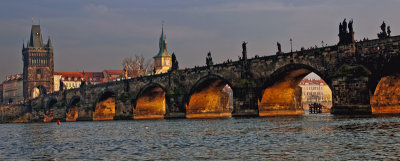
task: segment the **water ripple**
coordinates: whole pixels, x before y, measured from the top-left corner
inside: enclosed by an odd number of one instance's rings
[[[54,123],[8,124],[0,124],[0,160],[387,160],[398,160],[400,156],[400,117],[340,117],[325,114],[321,115],[307,115],[296,117],[239,118],[215,119],[198,119],[194,120],[182,119],[176,120],[120,121],[74,122],[66,122],[59,126]]]

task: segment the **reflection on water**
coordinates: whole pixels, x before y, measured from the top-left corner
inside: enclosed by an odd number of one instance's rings
[[[400,116],[380,117],[337,117],[327,114],[307,115],[295,117],[240,118],[208,119],[148,120],[80,122],[66,122],[59,126],[55,123],[15,124],[0,124],[0,160],[46,160],[50,159],[67,160],[79,160],[83,159],[90,160],[98,159],[111,160],[159,160],[163,159],[198,160],[281,160],[293,159],[298,160],[346,160],[350,159],[363,160],[400,159]]]

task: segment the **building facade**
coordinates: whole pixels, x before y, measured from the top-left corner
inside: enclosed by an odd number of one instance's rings
[[[62,87],[66,90],[71,89],[78,88],[81,86],[83,79],[87,85],[94,85],[104,83],[105,81],[103,72],[54,72],[54,91],[59,91],[60,89],[60,83],[63,83]]]
[[[15,75],[7,76],[6,80],[4,81],[2,86],[3,90],[2,94],[3,96],[3,100],[2,104],[18,103],[24,100],[23,93],[23,78],[22,74],[19,74]]]
[[[26,47],[23,43],[22,53],[23,65],[23,95],[26,99],[30,98],[34,98],[42,94],[46,94],[49,92],[53,92],[54,86],[54,81],[53,74],[54,70],[53,53],[53,49],[50,38],[48,38],[47,45],[43,43],[42,35],[40,25],[32,25],[30,37]]]
[[[103,83],[108,82],[109,82],[122,79],[125,78],[125,74],[124,70],[105,70],[101,73],[103,73],[103,77],[104,77]]]
[[[172,58],[170,54],[168,53],[167,48],[167,43],[166,36],[163,31],[163,27],[162,25],[162,30],[159,42],[159,51],[157,55],[153,57],[154,61],[154,65],[155,71],[156,74],[168,72],[168,71],[172,66]]]
[[[332,106],[332,93],[330,88],[329,87],[323,80],[319,79],[320,80],[312,79],[304,79],[300,82],[299,86],[301,87],[302,91],[302,99],[303,107],[305,107],[309,104],[314,103],[319,103],[325,106],[330,107]]]

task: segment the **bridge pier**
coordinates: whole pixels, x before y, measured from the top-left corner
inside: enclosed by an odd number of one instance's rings
[[[339,77],[332,80],[333,105],[331,109],[331,114],[339,114],[352,115],[356,114],[358,115],[371,114],[370,96],[368,86],[367,88],[368,82],[368,77],[364,76],[358,77],[347,77]]]
[[[185,107],[183,102],[184,96],[185,95],[179,94],[167,94],[165,95],[166,99],[166,113],[164,117],[165,119],[178,118],[185,118],[186,116]]]
[[[247,88],[235,88],[235,90],[233,94],[233,104],[234,108],[232,114],[233,117],[250,117],[257,116],[259,115],[258,106],[258,100],[257,95],[256,88],[252,88],[251,87]]]

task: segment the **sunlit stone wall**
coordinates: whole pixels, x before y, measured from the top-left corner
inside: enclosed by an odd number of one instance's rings
[[[142,94],[137,101],[136,106],[133,113],[133,118],[136,119],[163,119],[166,112],[165,91],[162,89],[158,87],[154,87],[149,89],[142,93]]]
[[[400,113],[400,74],[395,74],[397,75],[383,77],[380,81],[375,91],[374,95],[371,99],[372,113],[376,114],[391,113]]]
[[[73,106],[67,109],[66,116],[66,121],[70,122],[75,121],[77,120],[78,116],[78,108],[75,104],[75,106]]]
[[[306,75],[310,73],[310,71],[303,69],[299,69],[295,70],[289,72],[285,74],[285,77],[281,79],[276,82],[271,86],[267,87],[264,91],[261,101],[258,102],[259,116],[267,116],[288,115],[300,115],[306,113],[302,107],[301,100],[301,92],[298,86],[300,82]]]
[[[222,90],[227,84],[220,80],[216,80],[211,82],[206,82],[199,86],[197,90],[191,95],[189,104],[187,107],[187,113],[186,118],[205,118],[222,117],[226,117],[231,116],[229,109],[229,100],[226,95],[222,94]]]
[[[113,118],[115,115],[115,97],[109,97],[103,100],[98,102],[93,113],[93,120],[113,120]]]

